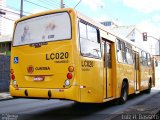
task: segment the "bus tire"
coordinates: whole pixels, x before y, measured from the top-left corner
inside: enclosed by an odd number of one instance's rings
[[[152,84],[151,81],[151,77],[148,83],[148,90],[147,88],[146,93],[148,93],[148,95],[151,91]]]
[[[126,81],[123,81],[121,91],[121,95],[119,99],[119,103],[122,104],[126,103],[126,102],[128,98],[128,85]]]

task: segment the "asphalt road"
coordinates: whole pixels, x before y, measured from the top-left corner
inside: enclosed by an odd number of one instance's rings
[[[126,104],[122,105],[117,105],[113,102],[109,102],[101,104],[78,104],[72,101],[58,100],[50,100],[42,99],[44,100],[34,99],[27,99],[21,98],[3,101],[0,101],[0,119],[6,120],[8,117],[8,120],[12,119],[13,120],[37,120],[50,120],[48,119],[55,120],[61,119],[68,120],[91,120],[89,119],[98,120],[103,120],[109,117],[127,109],[127,108],[135,105],[139,103],[142,103],[150,98],[154,95],[160,92],[160,89],[152,89],[152,92],[149,94],[142,93],[138,95],[131,95],[128,100]]]

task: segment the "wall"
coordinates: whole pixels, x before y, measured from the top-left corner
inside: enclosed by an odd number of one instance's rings
[[[9,91],[9,87],[10,75],[10,56],[4,56],[0,55],[0,92]]]

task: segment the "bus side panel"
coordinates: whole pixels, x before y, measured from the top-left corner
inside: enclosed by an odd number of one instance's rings
[[[82,58],[81,60],[80,73],[81,71],[80,84],[80,98],[81,102],[89,102],[98,103],[103,102],[103,75],[102,62],[99,61],[101,60],[94,59],[94,60],[90,58]]]
[[[133,72],[134,70],[134,65],[129,65],[121,63],[118,63],[117,66],[117,80],[119,81],[118,85],[119,83],[119,95],[120,97],[122,83],[124,79],[127,79],[129,84],[129,92],[128,90],[129,93],[127,94],[131,94],[135,92],[134,88],[135,90],[135,81]]]
[[[141,75],[141,79],[140,77],[141,82],[139,83],[141,83],[140,86],[141,84],[140,89],[143,90],[148,89],[148,87],[149,79],[152,78],[152,68],[147,66],[143,66],[141,65],[140,73]]]

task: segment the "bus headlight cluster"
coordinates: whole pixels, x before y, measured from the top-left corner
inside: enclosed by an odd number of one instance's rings
[[[68,80],[65,80],[65,86],[69,86],[70,84],[70,80],[66,79]]]

